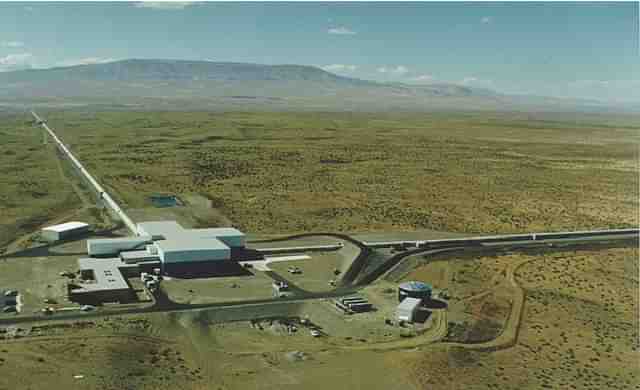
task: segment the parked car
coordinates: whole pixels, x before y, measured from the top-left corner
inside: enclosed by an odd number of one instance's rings
[[[54,309],[52,307],[42,308],[42,313],[45,315],[52,315],[54,313]]]
[[[4,296],[7,297],[17,296],[18,295],[18,291],[16,290],[7,290],[6,292],[5,290]]]
[[[288,272],[292,274],[301,274],[302,272],[302,270],[300,268],[291,266],[293,267],[291,267],[288,268]]]
[[[95,307],[91,305],[85,305],[81,306],[80,310],[86,312],[91,311],[95,309]]]
[[[316,329],[314,329],[310,330],[310,332],[311,336],[316,337],[317,337],[321,336],[321,332]]]
[[[7,306],[3,308],[3,312],[6,313],[13,313],[17,312],[17,308],[14,306]]]

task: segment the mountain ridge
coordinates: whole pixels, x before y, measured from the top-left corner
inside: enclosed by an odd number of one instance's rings
[[[241,104],[278,109],[356,110],[438,110],[442,109],[485,110],[535,110],[600,109],[607,106],[601,102],[502,94],[493,90],[439,82],[424,84],[414,84],[395,82],[379,82],[338,75],[315,66],[290,64],[269,65],[252,63],[161,59],[135,59],[40,69],[15,70],[0,73],[0,104],[3,99],[24,103],[49,99],[71,103],[98,103],[107,104],[117,102],[135,103],[146,99],[148,104],[157,104],[157,99],[165,102],[178,101],[188,106],[187,102],[198,108],[213,105],[217,107],[237,106],[242,98],[248,101]]]

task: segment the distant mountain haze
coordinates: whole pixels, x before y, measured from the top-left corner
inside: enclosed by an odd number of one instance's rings
[[[340,76],[312,66],[294,65],[267,65],[243,63],[175,60],[132,59],[106,63],[42,69],[32,69],[0,73],[0,101],[3,105],[36,103],[49,101],[64,104],[139,105],[150,108],[170,108],[217,109],[252,108],[285,110],[444,110],[596,110],[610,108],[598,102],[538,97],[510,96],[486,89],[442,83],[423,85],[396,83],[383,83]]]

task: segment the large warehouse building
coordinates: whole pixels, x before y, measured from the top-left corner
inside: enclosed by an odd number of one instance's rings
[[[237,254],[243,251],[245,246],[245,234],[234,228],[185,229],[175,221],[150,221],[136,224],[139,236],[108,239],[93,239],[87,240],[87,250],[90,256],[119,256],[126,262],[131,263],[137,260],[143,260],[147,261],[157,259],[161,262],[163,268],[193,263],[231,260]]]
[[[132,294],[131,288],[126,281],[127,273],[135,274],[145,270],[150,271],[158,267],[166,274],[199,276],[206,273],[210,276],[236,263],[230,260],[241,257],[245,251],[245,234],[234,228],[185,229],[175,221],[150,221],[136,224],[138,236],[102,239],[87,239],[87,252],[92,258],[79,259],[79,266],[83,281],[70,287],[70,296],[77,301],[126,301]]]

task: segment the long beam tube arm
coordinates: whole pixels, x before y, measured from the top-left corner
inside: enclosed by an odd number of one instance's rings
[[[57,146],[69,159],[84,177],[94,188],[105,203],[124,223],[131,232],[135,235],[139,235],[137,229],[136,225],[113,199],[104,189],[91,175],[80,162],[62,142],[48,126],[45,121],[40,118],[33,110],[31,113],[37,122],[39,124],[45,129],[55,142]]]

